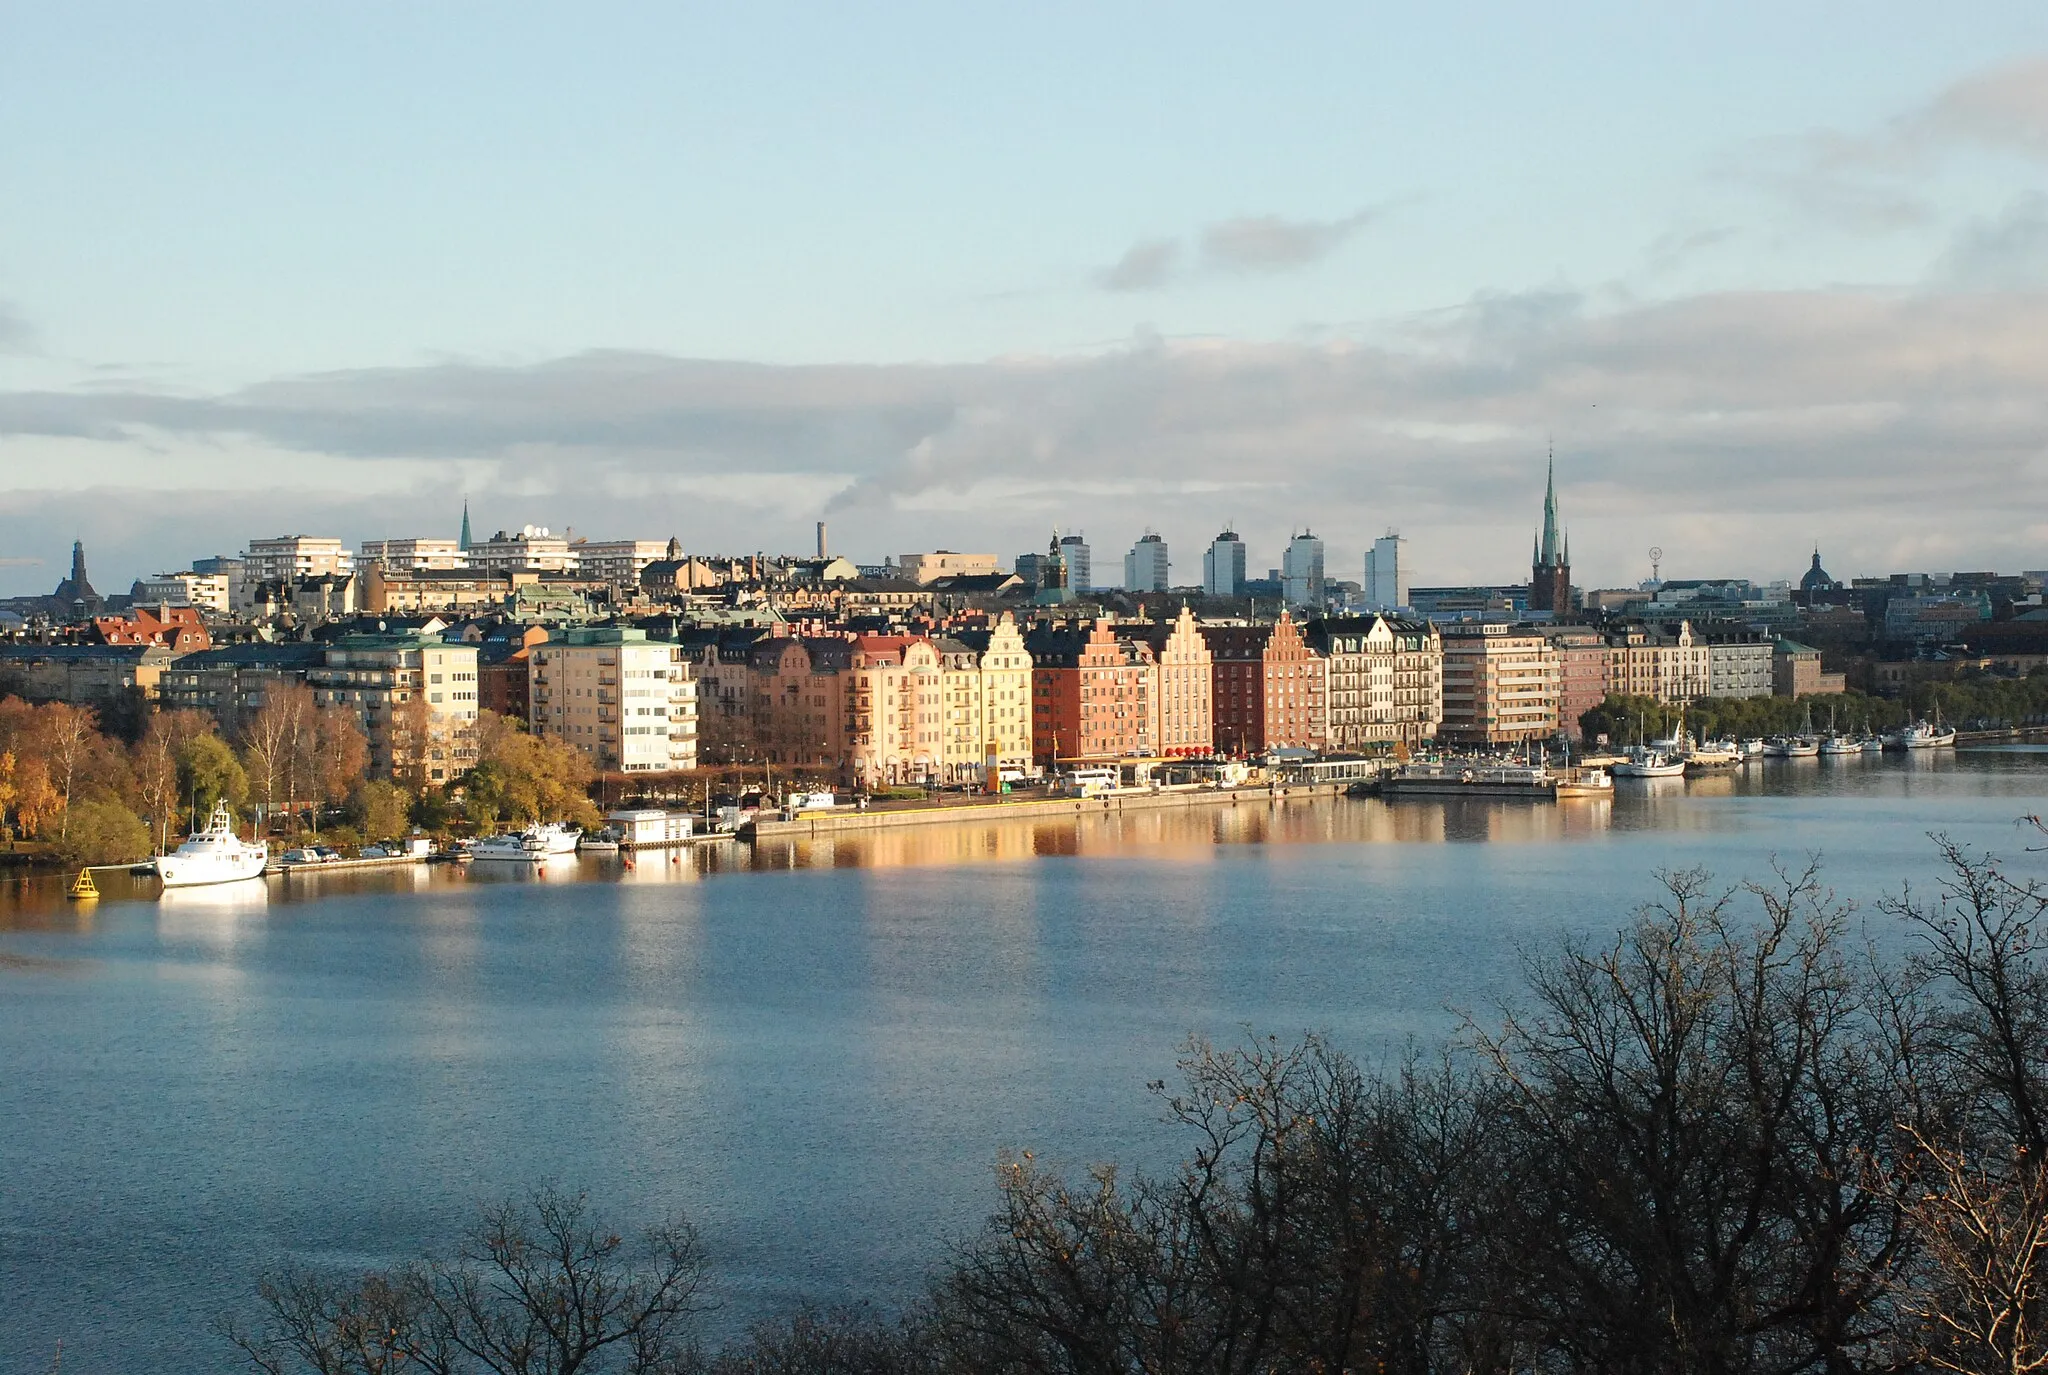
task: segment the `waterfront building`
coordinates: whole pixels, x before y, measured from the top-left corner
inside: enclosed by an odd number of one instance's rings
[[[469,568],[474,570],[521,573],[570,573],[578,571],[577,558],[566,537],[553,534],[548,528],[525,525],[515,532],[498,531],[485,540],[472,542],[467,553]]]
[[[1146,532],[1134,546],[1125,558],[1124,584],[1127,591],[1138,593],[1166,592],[1170,587],[1170,564],[1167,545],[1158,533]]]
[[[1686,703],[1708,695],[1711,679],[1710,647],[1704,638],[1694,634],[1689,622],[1681,621],[1675,632],[1644,625],[1626,627],[1608,632],[1609,663],[1609,690],[1614,694],[1649,697],[1664,703]]]
[[[1217,535],[1203,555],[1204,593],[1211,598],[1235,598],[1243,596],[1246,579],[1246,548],[1240,536],[1233,530],[1225,530]]]
[[[1845,674],[1823,672],[1820,651],[1814,647],[1781,637],[1773,642],[1773,692],[1777,696],[1795,697],[1813,694],[1838,694],[1846,691]]]
[[[1285,603],[1291,608],[1306,607],[1320,613],[1324,605],[1327,591],[1325,574],[1323,541],[1305,530],[1292,536],[1284,552],[1280,573]]]
[[[1560,533],[1554,481],[1554,457],[1548,466],[1542,526],[1533,550],[1531,577],[1528,594],[1528,607],[1531,612],[1561,616],[1572,609],[1568,538]]]
[[[176,572],[160,573],[137,581],[131,589],[131,600],[140,604],[156,604],[170,607],[189,606],[202,612],[224,617],[232,612],[232,578],[227,572],[199,573],[195,569]]]
[[[1715,624],[1699,632],[1706,641],[1708,658],[1708,697],[1736,699],[1769,696],[1773,690],[1773,635],[1743,625]]]
[[[846,672],[852,659],[852,642],[844,637],[805,638],[779,631],[733,642],[745,647],[736,657],[736,684],[744,700],[740,713],[743,737],[726,741],[728,762],[761,762],[771,765],[840,769],[847,757]],[[700,684],[700,718],[704,710]]]
[[[303,675],[319,706],[351,708],[369,740],[371,774],[404,780],[413,786],[446,784],[466,774],[476,762],[476,726],[479,708],[478,653],[474,645],[448,642],[433,634],[347,635],[327,645],[317,660],[304,666]]]
[[[549,631],[543,626],[502,622],[490,629],[478,642],[478,703],[480,711],[488,711],[502,717],[526,721],[530,719],[530,656],[533,648],[547,641]]]
[[[1436,737],[1443,717],[1443,639],[1436,627],[1424,621],[1378,614],[1315,618],[1302,627],[1303,638],[1325,664],[1326,747],[1339,752],[1377,752],[1397,745],[1413,749]]]
[[[862,635],[853,639],[846,699],[848,764],[864,787],[937,782],[943,766],[942,669],[939,652],[928,638],[908,635]]]
[[[1552,645],[1558,659],[1560,728],[1567,737],[1574,740],[1582,739],[1580,721],[1584,714],[1601,705],[1609,694],[1612,657],[1605,634],[1590,627],[1566,625],[1544,627],[1542,632]]]
[[[1060,551],[1067,575],[1067,585],[1075,595],[1089,594],[1097,589],[1092,576],[1092,555],[1091,548],[1080,533],[1070,533],[1059,540]]]
[[[939,550],[929,553],[900,554],[895,561],[895,578],[920,585],[928,584],[939,578],[963,575],[993,574],[999,571],[998,558],[993,554],[965,554],[948,550]]]
[[[1114,629],[1119,638],[1144,642],[1151,651],[1156,672],[1148,697],[1151,713],[1149,731],[1155,753],[1168,756],[1206,756],[1214,751],[1212,656],[1194,613],[1184,605],[1174,621],[1119,622]]]
[[[989,629],[958,631],[953,638],[974,655],[976,679],[970,699],[959,703],[961,709],[974,712],[970,734],[979,748],[970,762],[979,769],[992,757],[998,768],[1023,770],[1032,767],[1033,663],[1022,633],[1011,613],[1005,611]]]
[[[1444,659],[1442,739],[1459,745],[1508,745],[1552,737],[1559,728],[1559,670],[1557,654],[1547,638],[1532,629],[1495,623],[1462,622],[1441,626]]]
[[[1367,607],[1381,611],[1394,611],[1409,608],[1408,568],[1405,553],[1406,540],[1396,531],[1390,529],[1387,534],[1377,539],[1365,555],[1362,597]]]
[[[270,582],[288,584],[323,575],[351,573],[355,560],[339,538],[302,535],[288,535],[265,539],[251,540],[243,557],[245,580],[251,583]]]
[[[1271,625],[1201,627],[1211,653],[1214,733],[1217,752],[1237,756],[1257,756],[1281,748],[1323,749],[1327,734],[1325,661],[1308,645],[1290,614],[1285,609]]]
[[[586,579],[606,582],[625,587],[638,587],[646,566],[666,558],[674,541],[640,540],[589,541],[580,540],[572,544],[576,571]]]
[[[1086,760],[1108,760],[1153,754],[1151,694],[1157,668],[1149,644],[1120,638],[1108,618],[1077,625],[1041,625],[1028,632],[1023,640],[1032,660],[1033,688],[1032,746],[1036,760],[1050,766]]]
[[[357,562],[360,568],[374,564],[392,572],[422,570],[454,570],[468,567],[467,553],[459,539],[424,537],[361,541]]]
[[[616,627],[582,627],[557,630],[528,653],[530,720],[535,735],[562,739],[586,755],[603,772],[663,772],[692,769],[697,763],[696,683],[681,645],[649,639],[644,630]]]

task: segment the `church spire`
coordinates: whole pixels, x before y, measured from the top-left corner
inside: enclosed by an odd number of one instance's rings
[[[459,541],[459,548],[463,551],[468,551],[472,545],[472,536],[468,504],[465,496],[463,504],[463,511]]]
[[[1549,456],[1542,533],[1537,562],[1543,567],[1555,567],[1563,563],[1554,479],[1554,448]]]

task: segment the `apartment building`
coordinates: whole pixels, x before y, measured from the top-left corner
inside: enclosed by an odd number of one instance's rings
[[[131,590],[132,600],[138,604],[157,604],[174,607],[189,606],[205,613],[226,617],[232,610],[233,579],[226,573],[201,573],[191,570],[157,574],[137,581]]]
[[[942,665],[938,648],[926,637],[906,635],[860,635],[853,639],[844,694],[848,767],[864,787],[937,782],[943,774],[944,754]]]
[[[1427,622],[1381,614],[1316,618],[1303,627],[1304,640],[1326,663],[1327,747],[1335,752],[1380,752],[1398,744],[1412,749],[1436,737],[1442,718],[1443,641],[1437,629]]]
[[[1773,688],[1773,636],[1763,631],[1737,626],[1717,626],[1703,632],[1708,654],[1708,695],[1717,698],[1751,698],[1771,695]]]
[[[645,569],[651,564],[671,558],[671,541],[633,540],[577,541],[573,547],[577,569],[583,577],[628,586],[637,586]]]
[[[535,735],[566,740],[606,772],[667,772],[695,768],[697,760],[696,680],[681,645],[649,639],[643,630],[615,627],[586,627],[551,631],[548,641],[528,651],[530,719]]]
[[[1704,638],[1695,635],[1689,622],[1681,621],[1675,633],[1639,625],[1609,632],[1609,690],[1615,694],[1650,697],[1662,702],[1689,702],[1708,695],[1711,680],[1709,647]]]
[[[984,768],[992,756],[998,768],[1028,769],[1032,762],[1032,658],[1013,616],[1006,611],[989,629],[958,632],[952,639],[974,657],[971,667],[964,661],[946,672],[945,695],[960,698],[948,707],[969,713],[959,738],[963,751],[956,757],[969,763],[970,771]],[[953,683],[955,673],[973,673],[973,687]],[[963,748],[971,740],[974,747],[970,752]],[[949,763],[956,758],[949,748]]]
[[[1148,756],[1154,752],[1151,698],[1157,667],[1149,644],[1119,638],[1112,620],[1103,619],[1077,625],[1048,625],[1035,628],[1023,637],[1032,662],[1033,686],[1032,746],[1036,760],[1047,765]]]
[[[1524,628],[1495,623],[1460,622],[1441,626],[1443,650],[1443,740],[1460,745],[1513,744],[1552,737],[1559,728],[1559,664],[1555,649],[1544,635]]]
[[[570,573],[578,571],[577,557],[566,537],[553,534],[548,528],[526,525],[516,532],[498,531],[486,540],[473,542],[467,552],[469,569],[520,573]]]
[[[17,644],[0,644],[0,695],[13,694],[31,702],[58,701],[87,706],[110,702],[131,691],[139,691],[149,700],[159,700],[161,680],[177,658],[174,651],[159,644]]]
[[[1310,647],[1289,614],[1284,611],[1274,624],[1257,626],[1203,626],[1200,631],[1211,653],[1213,732],[1216,751],[1233,756],[1256,756],[1281,748],[1323,749],[1327,740],[1326,662]]]
[[[1559,673],[1559,727],[1573,741],[1582,738],[1580,720],[1585,713],[1599,706],[1609,694],[1611,656],[1605,636],[1599,631],[1583,626],[1544,627],[1543,633],[1551,643],[1558,659]]]
[[[367,540],[360,543],[358,558],[359,566],[377,565],[392,573],[425,570],[457,570],[469,567],[467,555],[459,540],[430,537],[409,537],[394,539]]]
[[[1173,621],[1120,622],[1113,628],[1120,639],[1141,641],[1150,647],[1157,670],[1149,698],[1152,716],[1149,729],[1155,752],[1163,756],[1200,757],[1214,752],[1213,676],[1212,657],[1198,620],[1185,605]]]
[[[465,775],[476,762],[476,726],[479,707],[478,652],[475,645],[447,642],[434,635],[352,635],[328,644],[318,662],[306,666],[303,677],[319,705],[352,708],[370,741],[371,774],[398,778],[416,785],[443,785]]]
[[[1134,545],[1125,558],[1124,586],[1127,590],[1136,593],[1160,593],[1170,588],[1170,559],[1168,546],[1161,536],[1153,532],[1147,532]]]
[[[355,560],[339,538],[289,535],[250,541],[243,559],[243,575],[248,583],[272,582],[291,583],[323,575],[351,573]]]
[[[948,550],[939,550],[935,552],[900,554],[895,561],[895,578],[922,585],[944,577],[994,574],[1000,570],[995,554],[965,554]]]

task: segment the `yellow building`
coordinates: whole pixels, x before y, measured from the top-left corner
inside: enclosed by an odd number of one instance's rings
[[[1025,770],[1032,766],[1032,660],[1012,615],[1006,611],[988,631],[963,631],[941,643],[948,666],[943,691],[947,706],[946,764],[949,776],[959,781],[978,781],[992,751],[999,768]]]

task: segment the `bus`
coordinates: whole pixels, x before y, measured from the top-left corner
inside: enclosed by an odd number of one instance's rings
[[[1066,790],[1073,795],[1084,797],[1098,796],[1116,791],[1120,783],[1120,771],[1112,766],[1073,769],[1065,777]]]

